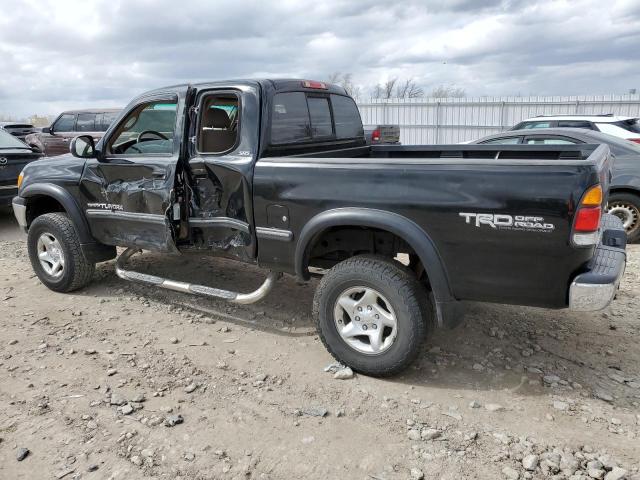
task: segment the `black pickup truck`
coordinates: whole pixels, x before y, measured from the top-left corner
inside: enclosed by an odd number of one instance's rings
[[[96,263],[116,257],[116,246],[127,247],[116,262],[116,272],[122,279],[248,304],[263,299],[283,272],[304,280],[320,275],[313,310],[321,340],[338,360],[368,375],[391,375],[404,369],[419,352],[430,326],[455,326],[463,316],[462,301],[481,301],[593,311],[608,306],[615,294],[626,263],[626,238],[620,220],[604,213],[611,174],[611,157],[607,145],[533,146],[483,145],[425,146],[370,146],[365,143],[360,117],[354,101],[338,86],[303,80],[247,80],[175,86],[149,92],[130,102],[96,146],[90,136],[77,136],[71,143],[71,155],[30,163],[21,174],[19,195],[12,201],[16,217],[28,233],[28,250],[35,273],[50,289],[66,293],[89,283]],[[158,252],[225,256],[265,268],[266,279],[255,292],[237,293],[136,272],[127,267],[127,259],[142,249]]]

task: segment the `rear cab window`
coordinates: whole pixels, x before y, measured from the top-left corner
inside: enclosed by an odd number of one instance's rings
[[[354,139],[363,138],[364,133],[359,112],[355,103],[350,97],[337,94],[329,94],[321,95],[302,92],[284,92],[274,95],[271,120],[271,127],[270,144],[275,145],[281,145],[319,141]]]

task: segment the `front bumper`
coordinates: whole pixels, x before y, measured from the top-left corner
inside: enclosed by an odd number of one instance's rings
[[[21,228],[26,231],[28,226],[26,217],[27,209],[25,200],[21,197],[17,196],[13,198],[12,205],[13,211],[17,221]]]
[[[606,308],[615,297],[626,266],[626,236],[621,222],[617,218],[607,215],[603,223],[604,229],[602,237],[602,242],[596,249],[586,271],[576,276],[571,284],[569,292],[569,308],[576,311],[597,311]]]

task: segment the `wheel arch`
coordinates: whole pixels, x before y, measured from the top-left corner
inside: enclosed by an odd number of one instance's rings
[[[70,218],[73,223],[81,243],[91,243],[96,241],[91,234],[87,223],[82,211],[76,201],[71,194],[60,185],[48,183],[36,183],[25,186],[20,193],[20,197],[25,198],[27,206],[27,216],[28,226],[39,214],[64,211]],[[32,215],[37,212],[36,216]]]
[[[334,227],[369,227],[387,231],[397,236],[406,242],[417,254],[429,279],[435,303],[438,323],[440,326],[458,323],[453,317],[461,317],[461,312],[458,308],[458,303],[453,295],[448,276],[445,266],[435,244],[431,238],[422,228],[406,217],[395,213],[381,210],[364,208],[339,208],[323,212],[311,218],[303,228],[298,238],[295,251],[295,270],[298,277],[305,280],[310,277],[308,267],[310,253],[315,243],[325,231]]]
[[[629,185],[612,185],[609,190],[609,195],[618,193],[622,193],[631,194],[640,197],[640,187],[637,187]]]

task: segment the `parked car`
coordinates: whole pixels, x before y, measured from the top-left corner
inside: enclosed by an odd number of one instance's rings
[[[615,158],[607,208],[607,212],[620,218],[626,231],[630,242],[640,241],[640,147],[623,139],[610,135],[590,130],[575,128],[537,128],[528,130],[511,131],[485,137],[473,142],[474,144],[529,145],[554,145],[595,144],[599,143],[608,145]]]
[[[364,125],[364,132],[367,144],[400,144],[400,129],[399,125]]]
[[[611,114],[603,114],[599,115],[543,115],[527,119],[512,127],[511,130],[535,129],[540,128],[578,128],[597,131],[628,140],[635,143],[640,143],[640,119],[636,117],[618,116]]]
[[[369,375],[392,375],[407,367],[419,353],[432,324],[451,327],[462,320],[463,299],[585,311],[603,309],[613,300],[626,263],[626,237],[619,219],[602,212],[607,200],[612,158],[607,145],[466,145],[436,146],[366,145],[358,107],[342,87],[307,80],[237,80],[166,87],[135,98],[97,144],[89,134],[74,138],[70,155],[31,163],[23,171],[21,188],[12,205],[18,222],[28,233],[28,252],[34,272],[50,290],[71,292],[90,283],[96,263],[116,257],[116,246],[127,247],[115,263],[118,277],[152,286],[245,304],[265,298],[283,272],[307,281],[314,273],[323,272],[312,305],[320,339],[340,362]],[[233,292],[133,271],[126,262],[142,249],[163,253],[221,256],[262,267],[266,278],[258,289],[249,293]],[[145,112],[160,112],[149,130]]]
[[[69,153],[69,141],[79,134],[90,134],[96,142],[101,138],[103,134],[119,113],[120,109],[91,109],[87,110],[68,111],[61,113],[51,125],[42,129],[41,132],[28,135],[25,140],[27,144],[48,156],[54,156]]]
[[[0,128],[23,141],[24,141],[26,136],[36,132],[35,126],[26,123],[12,122],[0,122]]]
[[[34,161],[43,156],[39,153],[33,152],[31,148],[14,136],[8,133],[4,130],[0,128],[0,207],[5,207],[11,205],[12,200],[18,191],[17,183],[19,174],[27,163]]]

